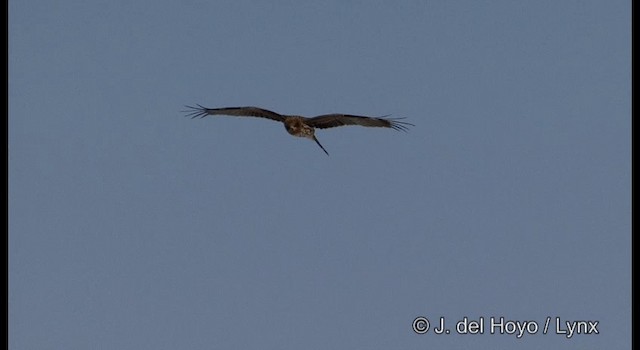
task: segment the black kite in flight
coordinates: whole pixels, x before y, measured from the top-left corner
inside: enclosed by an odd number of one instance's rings
[[[189,117],[194,118],[198,117],[202,118],[209,115],[223,115],[245,117],[257,117],[270,119],[276,121],[282,122],[289,133],[294,136],[308,138],[314,140],[328,156],[328,153],[315,136],[315,128],[323,129],[348,125],[357,125],[369,127],[384,127],[406,132],[409,126],[415,126],[407,122],[401,121],[402,118],[374,117],[359,116],[344,114],[332,114],[322,115],[310,118],[294,115],[282,115],[272,111],[256,107],[238,107],[216,108],[207,108],[197,104],[197,107],[187,106],[190,110],[184,111]]]

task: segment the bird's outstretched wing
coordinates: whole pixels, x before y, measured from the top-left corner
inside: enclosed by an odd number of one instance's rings
[[[245,117],[254,117],[265,118],[281,122],[285,121],[285,117],[275,112],[260,108],[254,107],[237,107],[215,108],[207,108],[198,104],[197,107],[184,106],[190,110],[183,111],[188,117],[195,118],[202,118],[209,115],[223,115]]]
[[[415,126],[409,122],[400,121],[405,118],[372,117],[359,116],[343,114],[328,114],[326,115],[322,115],[307,119],[306,122],[309,126],[322,129],[350,125],[357,125],[369,127],[384,127],[406,132],[409,126]]]

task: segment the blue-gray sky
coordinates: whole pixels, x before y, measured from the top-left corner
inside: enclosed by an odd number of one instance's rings
[[[515,348],[623,349],[630,347],[630,1],[129,1],[11,1],[9,7],[9,348],[14,349],[340,349]],[[182,115],[183,104],[197,104],[214,107],[254,105],[289,114],[316,115],[336,112],[403,117],[416,125],[407,133],[357,126],[318,131],[317,136],[331,155],[327,157],[312,141],[289,136],[280,124],[267,120],[220,117],[191,120]],[[455,335],[455,322],[466,316],[537,322],[541,329],[534,335]],[[546,317],[598,321],[598,334],[566,336],[541,331]],[[434,321],[445,316],[451,335],[415,334],[410,324],[419,315]]]

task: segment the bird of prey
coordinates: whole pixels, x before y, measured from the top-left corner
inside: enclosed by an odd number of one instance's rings
[[[210,108],[204,107],[198,104],[197,107],[184,106],[190,110],[184,111],[191,118],[203,118],[210,115],[222,115],[242,117],[256,117],[269,119],[283,123],[288,133],[294,136],[308,138],[316,142],[321,149],[328,155],[328,153],[315,136],[315,128],[323,129],[348,125],[357,125],[369,127],[383,127],[406,132],[409,126],[414,126],[413,124],[406,122],[400,120],[405,118],[371,117],[342,114],[330,114],[322,115],[310,118],[296,115],[284,115],[268,110],[256,107],[240,107]]]

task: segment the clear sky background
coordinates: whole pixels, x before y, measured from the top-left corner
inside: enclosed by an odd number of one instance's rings
[[[202,1],[61,1],[9,0],[9,349],[434,349],[514,348],[621,349],[630,348],[630,197],[630,1]],[[415,126],[407,133],[386,129],[347,127],[318,131],[317,136],[331,155],[327,157],[312,141],[289,136],[281,124],[264,119],[221,117],[185,119],[182,105],[198,103],[210,107],[255,105],[288,114],[316,115],[337,112],[365,115],[404,117]],[[537,322],[541,330],[522,339],[502,334],[457,335],[454,324],[465,316]],[[553,322],[547,335],[541,332],[546,317],[598,321],[598,335],[557,336]],[[450,335],[416,334],[411,329],[413,319],[446,317]]]

